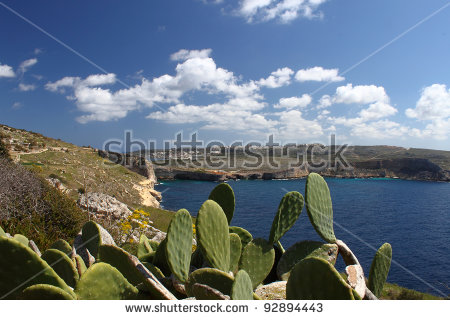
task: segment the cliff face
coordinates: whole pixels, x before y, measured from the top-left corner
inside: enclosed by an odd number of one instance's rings
[[[349,169],[328,170],[317,171],[322,175],[330,177],[351,178],[369,178],[378,177],[397,178],[413,180],[446,181],[450,181],[450,171],[443,170],[437,165],[427,159],[411,158],[402,158],[404,159],[381,160],[371,160],[358,162],[354,162]],[[280,179],[289,179],[304,178],[309,174],[309,170],[301,168],[293,168],[275,171],[266,171],[258,170],[231,172],[201,171],[155,166],[155,173],[158,179],[167,180],[173,179],[215,181],[222,181],[230,179],[261,179],[265,180]]]

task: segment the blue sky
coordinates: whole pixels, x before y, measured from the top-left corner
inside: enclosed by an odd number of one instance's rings
[[[228,144],[234,141],[264,141],[270,133],[281,143],[327,143],[330,134],[335,133],[339,143],[362,145],[392,145],[450,150],[450,2],[441,0],[420,1],[416,0],[377,1],[343,0],[224,0],[48,1],[2,0],[0,6],[0,123],[41,133],[77,144],[101,147],[106,140],[123,137],[124,130],[132,129],[135,139],[171,140],[181,130],[185,136],[196,131],[202,140],[218,139]]]

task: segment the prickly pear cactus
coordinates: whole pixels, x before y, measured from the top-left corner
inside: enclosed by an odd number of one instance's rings
[[[317,173],[310,173],[307,179],[305,188],[306,208],[310,220],[317,233],[326,241],[333,244],[336,240],[333,225],[333,214],[332,203],[329,189],[325,180]]]
[[[20,296],[20,299],[25,300],[74,300],[74,296],[71,295],[65,291],[58,287],[46,284],[37,284],[29,287],[24,290]]]
[[[83,300],[121,300],[134,299],[138,293],[137,288],[130,284],[122,274],[115,268],[108,264],[100,262],[95,264],[86,271],[78,282],[75,291],[78,297]]]
[[[204,284],[218,290],[224,294],[230,296],[232,286],[234,278],[227,273],[217,269],[209,268],[202,268],[196,270],[190,274],[188,279],[185,285],[187,295],[191,297],[194,296],[193,287],[194,283]]]
[[[4,231],[1,227],[0,225],[0,237],[6,237],[6,233]]]
[[[75,287],[76,283],[79,278],[79,274],[73,261],[63,252],[59,250],[55,249],[48,249],[42,254],[41,258],[46,261],[51,268],[71,287]]]
[[[171,271],[179,281],[184,282],[188,279],[190,263],[192,252],[192,241],[193,237],[192,218],[188,211],[184,209],[180,209],[175,215],[171,221],[167,232],[166,255],[168,264]]]
[[[368,287],[372,292],[375,296],[379,297],[381,294],[389,272],[392,258],[392,248],[389,243],[385,243],[380,247],[376,253],[371,265],[368,282]]]
[[[231,299],[234,300],[253,300],[253,289],[252,282],[249,275],[248,274],[245,270],[239,270],[235,277],[235,279],[232,286],[231,293]]]
[[[49,284],[60,288],[72,295],[73,291],[44,260],[39,257],[31,249],[16,241],[5,237],[0,237],[0,299],[12,299],[17,298],[26,287],[36,284]]]
[[[140,260],[145,256],[154,252],[153,248],[152,248],[149,240],[143,233],[140,237],[137,252],[137,256]]]
[[[30,245],[29,244],[29,239],[26,237],[20,234],[15,234],[13,238],[15,240],[21,243],[26,246]]]
[[[224,295],[222,292],[207,285],[203,284],[196,283],[192,286],[192,290],[194,297],[198,300],[229,300],[229,297]]]
[[[230,228],[229,226],[229,233],[233,233],[237,234],[240,238],[241,240],[242,248],[243,248],[249,243],[253,240],[253,238],[250,232],[243,228],[235,226],[231,226]]]
[[[227,272],[229,271],[230,261],[230,247],[228,222],[225,214],[220,206],[214,200],[207,200],[201,207],[198,213],[196,221],[196,227],[198,244],[202,251],[204,258],[208,261],[209,265],[220,270]]]
[[[114,241],[110,234],[102,227],[96,223],[92,221],[87,221],[89,222],[85,223],[82,229],[82,238],[84,247],[86,247],[91,255],[96,259],[98,252],[98,247],[103,244],[110,244],[115,245]]]
[[[319,258],[313,257],[301,260],[292,270],[286,286],[286,296],[288,300],[354,300],[353,290],[345,281],[331,263]]]
[[[72,259],[73,262],[77,270],[79,277],[81,277],[83,273],[87,270],[87,268],[83,260],[80,255],[75,255]]]
[[[142,282],[142,277],[139,272],[135,267],[131,259],[131,255],[124,250],[118,247],[110,245],[100,245],[98,252],[98,256],[100,261],[108,264],[114,267],[126,278],[128,282],[135,286]]]
[[[233,233],[229,233],[230,241],[230,266],[229,270],[234,273],[237,272],[238,267],[240,258],[241,257],[242,247],[241,241],[238,235]]]
[[[153,257],[153,259],[152,263],[158,267],[166,276],[170,275],[171,271],[167,261],[167,252],[166,248],[167,242],[167,236],[159,245]]]
[[[278,210],[274,218],[271,229],[269,238],[269,242],[273,244],[279,241],[284,234],[292,227],[297,220],[303,208],[304,202],[303,196],[298,192],[294,191],[292,192],[288,192],[282,199],[279,205]]]
[[[251,241],[243,250],[239,264],[239,269],[247,272],[250,277],[252,282],[253,288],[255,288],[267,277],[271,270],[273,266],[275,258],[275,252],[272,245],[267,241],[263,239],[259,238]]]
[[[277,274],[279,279],[286,281],[289,279],[290,272],[295,265],[301,260],[308,257],[315,257],[323,259],[329,262],[334,265],[336,261],[338,253],[338,246],[334,244],[325,244],[320,242],[312,241],[300,241],[288,248],[281,258],[277,266]]]
[[[164,275],[159,268],[148,262],[142,262],[142,265],[150,271],[156,278],[161,279],[165,277]]]
[[[72,248],[68,242],[62,239],[59,239],[50,246],[51,249],[56,249],[61,251],[65,253],[66,255],[71,256],[72,252]]]
[[[235,198],[234,193],[231,187],[226,183],[221,183],[215,187],[209,195],[209,199],[214,201],[219,204],[219,205],[223,210],[227,218],[228,224],[230,224],[234,213],[235,207]]]

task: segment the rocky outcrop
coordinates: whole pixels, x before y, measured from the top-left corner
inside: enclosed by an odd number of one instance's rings
[[[131,171],[135,172],[145,177],[149,180],[150,187],[153,188],[157,180],[153,167],[152,163],[147,160],[144,155],[132,154],[125,154],[107,151],[102,150],[98,150],[98,154],[103,158],[105,158],[116,164],[122,165]]]
[[[119,201],[115,198],[105,194],[99,193],[89,193],[80,195],[78,202],[78,206],[83,209],[93,213],[100,218],[112,217],[115,219],[120,219],[128,217],[132,213],[125,204]]]

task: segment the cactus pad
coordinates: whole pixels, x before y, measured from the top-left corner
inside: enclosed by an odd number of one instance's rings
[[[98,254],[98,247],[103,244],[110,244],[115,245],[114,241],[110,234],[102,227],[96,223],[92,221],[87,221],[89,222],[85,223],[82,229],[82,236],[83,244],[92,256],[96,258]]]
[[[30,245],[29,244],[29,239],[26,237],[20,234],[15,234],[13,238],[15,240],[21,243],[26,246]]]
[[[390,268],[392,257],[392,248],[389,243],[385,243],[380,247],[376,253],[371,265],[368,281],[368,287],[376,297],[380,296],[387,278]]]
[[[226,295],[230,295],[232,286],[234,280],[232,276],[225,272],[221,271],[217,269],[209,268],[202,268],[196,270],[190,274],[188,279],[185,285],[186,292],[188,296],[192,297],[194,294],[192,288],[195,283],[204,284],[209,286],[221,292]]]
[[[72,295],[72,291],[67,285],[47,263],[39,257],[31,249],[12,239],[0,237],[0,290],[0,299],[14,299],[27,287],[36,284],[49,284],[60,288]]]
[[[304,204],[304,197],[298,192],[294,191],[292,192],[288,192],[282,199],[279,205],[278,210],[274,218],[271,229],[269,238],[269,242],[273,244],[279,241],[284,234],[292,227],[297,220],[302,211]]]
[[[310,173],[306,182],[305,193],[307,213],[312,224],[316,231],[326,242],[333,243],[336,241],[333,225],[333,214],[332,203],[329,189],[325,180],[317,173]]]
[[[215,201],[223,210],[227,218],[227,219],[229,225],[232,220],[235,208],[235,198],[234,193],[231,187],[226,183],[221,183],[214,188],[210,194],[208,199]]]
[[[224,295],[222,292],[207,285],[203,284],[196,283],[192,286],[192,290],[194,297],[198,300],[229,300],[229,297]]]
[[[231,226],[230,228],[229,226],[229,233],[233,233],[237,234],[240,238],[241,239],[242,247],[243,248],[250,242],[254,239],[253,238],[251,234],[246,229],[239,227],[235,226]]]
[[[190,263],[192,252],[192,241],[193,237],[192,218],[188,211],[184,209],[180,209],[175,215],[171,221],[167,232],[166,255],[168,264],[171,271],[179,281],[184,282],[188,279]]]
[[[83,273],[87,270],[87,268],[83,260],[80,255],[75,255],[72,259],[73,262],[76,268],[79,275],[79,277],[81,277]]]
[[[60,288],[51,285],[45,284],[36,284],[25,289],[21,294],[20,299],[25,300],[74,300],[74,297],[65,291]]]
[[[354,300],[353,290],[345,281],[331,263],[319,258],[313,257],[301,260],[292,270],[286,286],[286,296],[288,300]]]
[[[203,254],[204,258],[208,261],[209,265],[220,270],[227,272],[229,271],[230,261],[230,249],[229,232],[227,218],[221,207],[214,200],[207,200],[201,207],[198,213],[196,221],[197,240]]]
[[[253,300],[253,289],[252,282],[248,274],[245,270],[239,270],[235,277],[235,279],[232,286],[231,293],[231,299],[234,300]]]
[[[312,241],[301,241],[296,243],[286,250],[279,262],[277,266],[277,275],[279,279],[286,281],[288,280],[290,273],[293,267],[301,260],[308,257],[314,257],[321,258],[329,262],[334,265],[336,261],[338,253],[338,249],[337,245],[333,244],[325,244],[320,242]]]
[[[6,237],[6,234],[0,225],[0,237]]]
[[[233,233],[229,233],[230,241],[230,266],[229,270],[234,273],[237,271],[242,250],[242,246],[241,241],[238,235]]]
[[[72,250],[72,248],[68,242],[62,239],[59,239],[50,246],[51,249],[56,249],[61,251],[65,253],[66,255],[71,256]]]
[[[153,257],[153,264],[157,266],[165,275],[170,275],[171,271],[167,261],[167,250],[166,252],[167,236],[159,245]]]
[[[149,240],[143,233],[140,237],[137,252],[137,257],[141,260],[144,256],[154,252]]]
[[[46,261],[51,268],[71,287],[75,287],[76,283],[79,278],[79,274],[73,261],[63,252],[59,250],[55,249],[48,249],[42,254],[41,258]]]
[[[271,270],[273,266],[275,258],[275,252],[272,245],[264,239],[259,238],[251,241],[243,250],[239,264],[239,269],[242,269],[246,271],[250,277],[252,281],[253,288],[255,288],[267,277]]]
[[[115,268],[108,264],[100,262],[95,264],[86,271],[78,282],[75,291],[79,298],[85,300],[126,300],[135,298],[138,293],[138,290],[128,282],[124,276]]]

